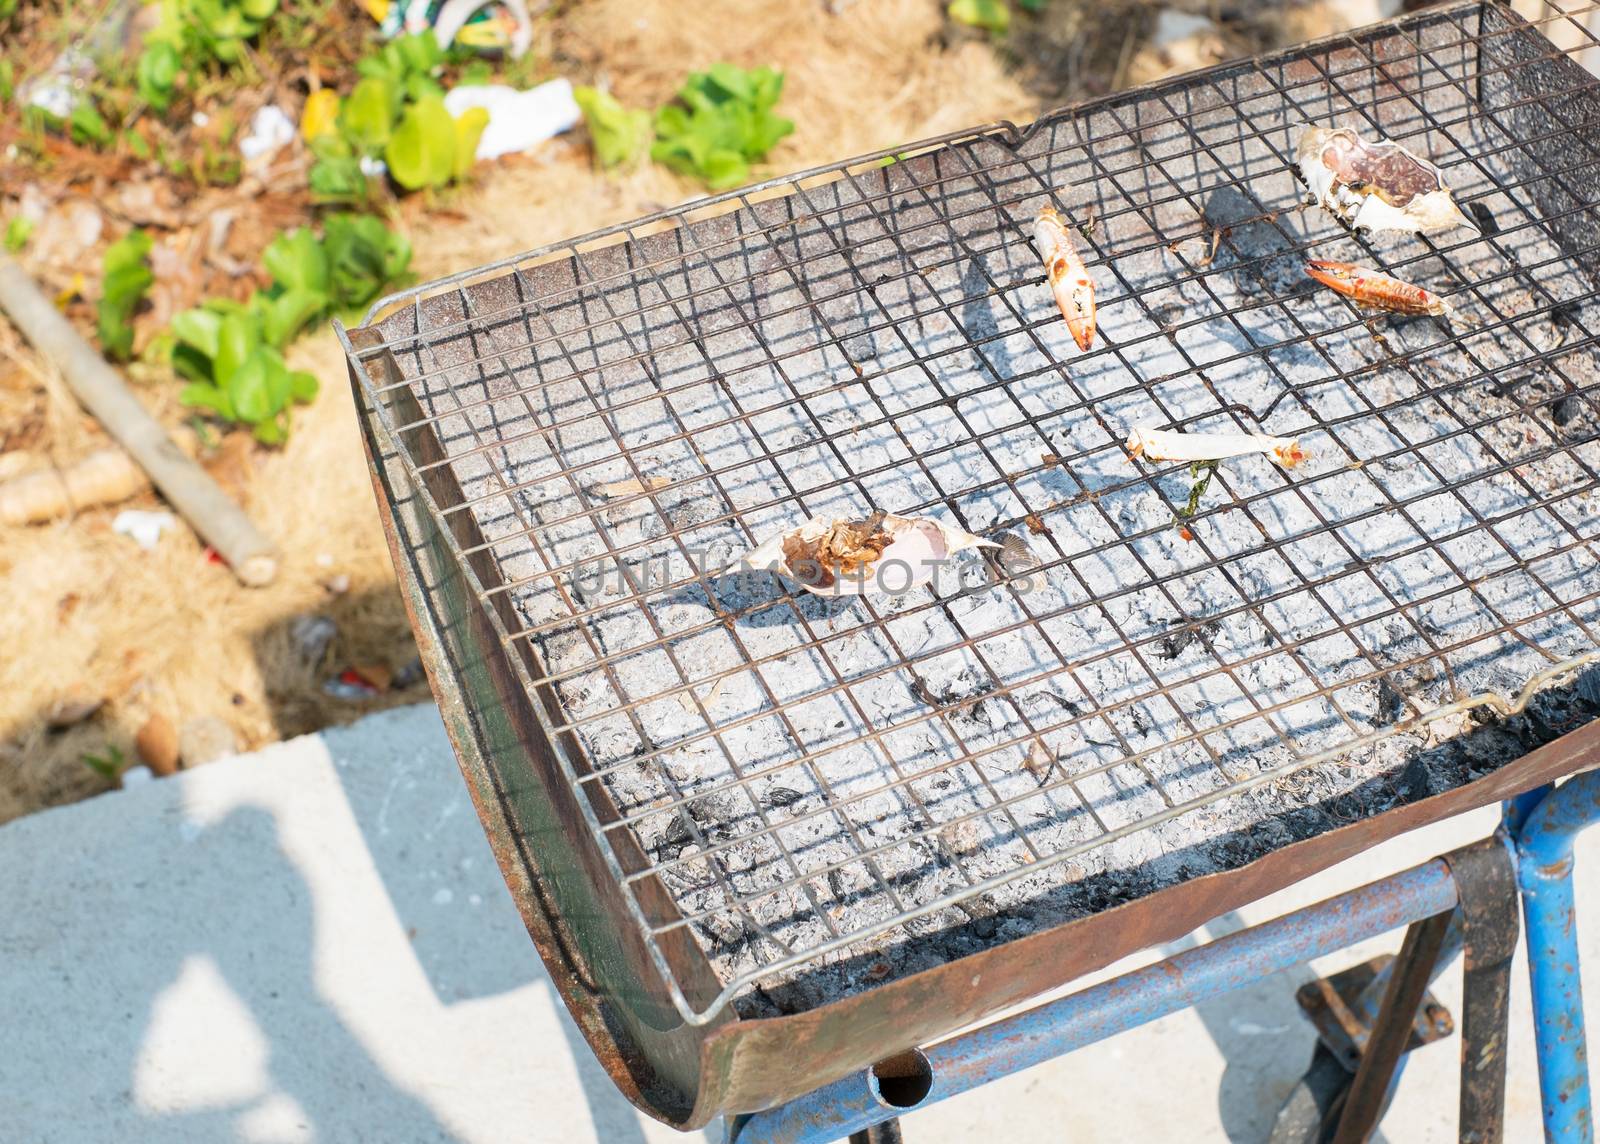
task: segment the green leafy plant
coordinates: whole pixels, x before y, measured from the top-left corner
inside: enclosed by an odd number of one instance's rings
[[[651,136],[651,116],[646,110],[626,108],[610,94],[591,87],[576,87],[574,91],[574,98],[583,114],[596,158],[602,168],[613,168],[637,158],[643,151]]]
[[[431,29],[421,33],[399,37],[357,63],[360,80],[340,105],[336,121],[337,133],[311,140],[317,158],[308,179],[315,202],[351,204],[366,202],[370,185],[362,171],[362,160],[382,157],[395,183],[406,190],[433,188],[464,179],[472,164],[478,142],[488,122],[488,112],[475,108],[453,118],[443,104],[443,90],[435,76],[446,60]]]
[[[121,748],[113,744],[108,744],[104,751],[98,754],[86,753],[82,756],[82,762],[98,775],[108,781],[115,782],[130,764]]]
[[[69,134],[75,143],[103,148],[113,142],[114,134],[92,99],[82,97],[73,107],[68,120]]]
[[[369,197],[369,181],[361,166],[360,160],[343,135],[329,133],[314,139],[310,145],[316,160],[308,175],[308,185],[314,202],[323,205],[338,204],[351,205],[365,203]]]
[[[747,181],[750,162],[758,161],[795,128],[793,122],[772,113],[784,85],[782,73],[765,67],[747,71],[726,63],[717,63],[705,72],[691,73],[677,96],[678,102],[659,109],[654,122],[656,140],[650,152],[653,159],[675,170],[698,177],[712,190],[726,189]]]
[[[1010,8],[1005,0],[952,0],[947,9],[947,14],[953,21],[997,33],[1004,33],[1008,29],[1010,21]]]
[[[4,248],[8,253],[15,254],[23,250],[36,227],[33,220],[18,215],[13,217],[7,225],[4,236],[3,243]]]
[[[217,65],[232,66],[245,59],[248,46],[278,9],[278,0],[160,0],[160,15],[155,27],[145,38],[144,47],[134,69],[135,90],[141,100],[159,113],[170,109],[187,72],[202,72]]]
[[[384,80],[395,94],[394,114],[399,114],[401,100],[418,101],[429,96],[443,97],[443,90],[435,76],[445,61],[445,57],[431,28],[420,32],[399,37],[386,43],[379,52],[364,57],[356,66],[361,77]]]
[[[277,303],[288,297],[304,296],[316,298],[321,304],[308,311],[307,321],[322,314],[365,306],[390,284],[401,280],[407,271],[412,253],[410,243],[373,216],[338,214],[324,220],[325,236],[320,240],[306,226],[278,236],[263,253],[263,264],[275,280],[269,296]],[[290,337],[299,330],[298,324],[287,332]],[[275,344],[285,345],[286,339],[274,339]],[[287,310],[303,309],[298,303]]]
[[[113,360],[126,361],[131,356],[133,341],[132,317],[155,280],[148,261],[153,242],[145,232],[136,229],[108,247],[104,253],[102,286],[97,315],[97,331],[103,351]]]
[[[255,292],[246,304],[219,298],[177,315],[173,323],[172,367],[190,382],[180,395],[183,404],[212,413],[225,421],[247,424],[262,443],[278,444],[287,438],[291,405],[312,400],[318,389],[314,376],[288,368],[281,352],[307,324],[330,313],[364,305],[406,274],[411,256],[410,243],[375,217],[338,214],[327,217],[321,240],[306,226],[280,235],[263,252],[263,264],[273,279],[270,289]]]
[[[330,216],[325,221],[323,247],[327,269],[328,294],[331,300],[330,309],[337,311],[364,307],[375,299],[383,290],[405,279],[412,255],[412,245],[401,235],[391,230],[376,217],[344,214]]]
[[[228,65],[244,57],[246,43],[259,33],[263,25],[277,10],[279,0],[162,0],[161,20],[152,39],[168,41],[187,54],[197,55],[204,61],[216,60]]]
[[[149,44],[141,54],[135,68],[136,88],[139,98],[154,110],[164,112],[169,108],[175,96],[183,62],[177,48],[171,41],[158,39]]]
[[[341,104],[337,122],[340,133],[357,153],[372,155],[381,154],[391,136],[394,123],[400,109],[397,89],[387,78],[373,76],[360,80]]]
[[[408,190],[439,187],[465,178],[472,166],[477,145],[488,122],[488,112],[482,108],[471,108],[458,117],[452,117],[440,97],[428,95],[407,106],[385,149],[385,160],[391,175],[399,185]]]
[[[174,318],[173,331],[177,341],[173,355],[173,367],[191,382],[180,394],[182,404],[212,413],[226,421],[249,425],[255,438],[267,444],[281,444],[288,436],[290,406],[295,402],[309,402],[317,392],[317,379],[306,371],[290,371],[280,351],[265,341],[262,310],[226,300],[214,299],[197,308],[180,313]]]

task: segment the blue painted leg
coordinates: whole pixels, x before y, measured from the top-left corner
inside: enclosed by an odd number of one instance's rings
[[[1574,777],[1535,803],[1527,797],[1507,807],[1507,820],[1516,832],[1519,885],[1522,893],[1546,1141],[1593,1141],[1593,1130],[1572,881],[1573,842],[1578,830],[1600,819],[1600,772],[1592,771]]]

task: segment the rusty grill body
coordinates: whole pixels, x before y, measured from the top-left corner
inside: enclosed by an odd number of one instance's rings
[[[631,1100],[680,1126],[776,1103],[1187,929],[1391,834],[1565,773],[1596,734],[1579,701],[1544,713],[1545,746],[1437,747],[1474,739],[1476,709],[1514,710],[1600,656],[1600,299],[1600,86],[1536,27],[1494,5],[1466,4],[1057,112],[1022,132],[1006,124],[749,188],[389,298],[345,338],[379,500],[429,672],[480,814],[535,941],[587,1038]],[[1019,578],[976,560],[906,597],[823,602],[766,577],[718,575],[737,553],[810,515],[874,511],[932,514],[981,535],[1020,537],[1039,566]],[[1338,123],[1403,142],[1436,162],[1485,233],[1356,237],[1301,201],[1293,141],[1305,123]],[[1255,457],[1223,466],[1185,540],[1173,523],[1190,487],[1184,466],[1130,464],[1120,438],[1147,424],[1298,435],[1313,460],[1288,474]],[[1026,224],[1049,202],[1088,232],[1079,245],[1099,286],[1101,339],[1080,354],[1054,309]],[[1450,295],[1456,318],[1372,322],[1301,275],[1308,256],[1371,263]]]

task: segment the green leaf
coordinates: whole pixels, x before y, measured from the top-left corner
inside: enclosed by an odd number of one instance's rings
[[[748,165],[739,153],[726,150],[714,150],[707,156],[703,166],[702,175],[711,191],[722,190],[740,185],[747,181],[748,173]]]
[[[330,285],[334,308],[346,308],[363,305],[373,299],[389,284],[401,278],[408,268],[412,252],[410,244],[404,237],[391,231],[378,219],[371,216],[330,215],[325,222],[324,246],[330,271]]]
[[[228,421],[236,420],[233,408],[224,391],[214,384],[198,382],[187,386],[179,394],[179,402],[187,407],[203,409],[215,413]]]
[[[947,9],[948,16],[956,22],[1002,34],[1009,28],[1010,10],[1006,0],[952,0]]]
[[[108,146],[112,141],[113,137],[111,129],[90,98],[81,98],[74,107],[68,121],[72,140],[77,143],[103,147]]]
[[[327,294],[329,290],[329,270],[326,256],[319,242],[309,227],[300,227],[293,231],[281,233],[268,245],[262,256],[263,265],[277,285],[285,290]]]
[[[166,111],[171,104],[181,66],[181,58],[175,45],[165,40],[155,40],[147,43],[139,58],[136,68],[136,87],[139,97],[155,111]]]
[[[489,113],[486,108],[475,107],[468,109],[454,120],[456,147],[452,174],[455,181],[461,182],[469,175],[476,160],[476,150],[481,137],[489,122]]]
[[[320,387],[317,378],[311,373],[304,371],[295,371],[290,374],[291,389],[293,397],[298,402],[307,403],[314,399]]]
[[[173,332],[182,345],[192,348],[208,360],[215,359],[219,355],[222,316],[209,309],[195,308],[175,314],[172,324]]]
[[[387,145],[385,156],[390,173],[401,186],[409,190],[441,186],[449,182],[455,169],[457,142],[455,122],[439,97],[428,97],[408,107]]]
[[[647,111],[627,109],[610,94],[591,87],[574,88],[574,98],[583,114],[596,158],[602,168],[612,168],[636,158],[643,149],[650,134],[650,117]]]
[[[307,290],[292,289],[267,303],[262,322],[262,336],[267,345],[280,349],[287,345],[308,323],[326,311],[330,300],[325,293]]]
[[[284,417],[280,415],[269,420],[261,421],[254,426],[252,431],[257,440],[269,446],[279,445],[287,441],[287,431]]]
[[[1049,0],[1018,0],[1018,6],[1027,11],[1035,13],[1043,11],[1048,6]]]
[[[270,397],[267,356],[263,353],[257,352],[239,362],[222,384],[239,420],[251,424],[265,420],[275,413]]]
[[[314,202],[321,204],[338,203],[352,204],[366,201],[368,193],[368,181],[349,143],[339,134],[327,133],[311,141],[311,149],[317,160],[309,173],[308,184]]]
[[[14,217],[7,223],[3,244],[6,251],[13,254],[19,253],[26,245],[34,230],[36,224],[32,220],[19,215]]]
[[[243,416],[248,417],[234,385],[235,375],[255,359],[261,343],[259,318],[252,314],[237,313],[224,316],[220,327],[218,351],[213,357],[213,375],[217,383],[227,390]]]
[[[338,121],[341,132],[355,150],[363,154],[379,154],[389,141],[398,107],[397,92],[387,77],[368,77],[358,82],[340,108]]]
[[[271,412],[269,416],[287,408],[291,402],[293,394],[291,376],[283,359],[276,351],[268,350],[259,355],[263,364],[267,407]]]
[[[749,179],[748,163],[761,161],[776,144],[794,130],[793,122],[770,112],[782,93],[783,73],[767,67],[746,71],[721,61],[703,73],[691,73],[679,91],[677,102],[657,110],[654,122],[656,141],[651,150],[652,158],[676,170],[699,177],[714,190],[735,186]]]
[[[150,236],[139,230],[134,230],[107,248],[104,255],[101,296],[97,309],[97,331],[101,345],[107,356],[115,360],[127,360],[131,354],[133,341],[132,317],[155,279],[146,259],[153,245]]]

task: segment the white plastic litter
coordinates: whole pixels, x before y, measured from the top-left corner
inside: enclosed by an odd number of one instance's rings
[[[471,108],[480,106],[488,111],[490,119],[476,150],[476,160],[489,160],[509,153],[525,151],[577,125],[583,115],[574,99],[570,80],[558,78],[523,92],[505,85],[468,85],[455,88],[445,95],[445,105],[454,117]]]
[[[67,119],[78,102],[78,96],[73,88],[71,78],[63,76],[51,76],[44,82],[34,87],[28,98],[29,105],[40,108],[58,119]]]
[[[251,122],[250,130],[240,142],[239,147],[241,153],[248,162],[269,157],[294,140],[296,133],[295,124],[283,109],[274,104],[267,104],[258,109]]]
[[[176,526],[177,521],[173,514],[162,511],[124,510],[113,519],[112,529],[115,533],[131,538],[144,550],[154,549],[165,531]]]

